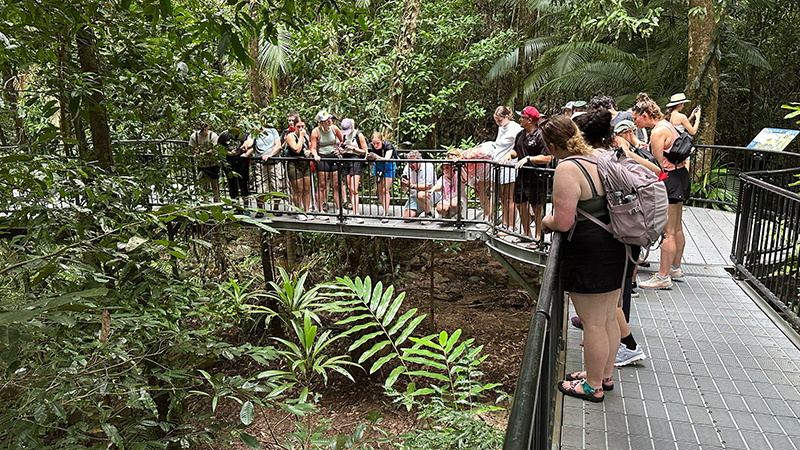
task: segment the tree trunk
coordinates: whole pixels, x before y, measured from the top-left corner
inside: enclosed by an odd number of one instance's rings
[[[94,156],[101,168],[108,170],[113,166],[113,156],[110,144],[110,133],[105,105],[104,88],[100,76],[99,63],[96,51],[94,32],[87,26],[81,26],[76,35],[77,50],[82,71],[92,89],[92,93],[88,100],[89,124],[92,136],[92,145],[94,152]]]
[[[65,74],[65,67],[68,63],[69,59],[68,54],[68,47],[65,39],[63,35],[58,35],[57,65],[58,69],[57,73],[59,94],[58,98],[59,102],[59,127],[64,148],[64,155],[68,157],[73,157],[71,138],[73,137],[71,125],[72,120],[69,108],[69,98],[67,94],[69,89]]]
[[[402,104],[405,73],[407,69],[407,64],[415,43],[417,22],[421,6],[422,0],[405,0],[395,50],[395,56],[389,95],[389,101],[387,105],[387,115],[391,121],[391,127],[386,134],[388,139],[400,139],[399,120]]]
[[[262,72],[259,58],[260,46],[260,33],[256,32],[249,40],[249,53],[252,63],[248,71],[248,82],[252,101],[259,111],[269,104],[269,97],[268,78]],[[250,10],[251,16],[256,23],[258,23],[258,0],[252,0],[250,4]]]
[[[715,33],[719,24],[715,21],[714,0],[689,0],[689,8],[700,7],[705,8],[706,14],[690,15],[688,31],[688,69],[687,74],[688,84],[687,95],[702,106],[702,119],[698,133],[696,137],[698,141],[710,145],[714,145],[714,136],[717,119],[719,84],[719,61],[717,57],[718,43]],[[698,161],[702,161],[702,173],[708,172],[711,168],[711,152],[702,152]]]
[[[19,117],[18,108],[18,97],[17,93],[18,79],[18,74],[16,69],[4,67],[2,71],[3,94],[8,105],[8,109],[13,115],[13,120],[17,138],[16,145],[25,145],[28,141],[27,134],[25,130],[23,120]]]

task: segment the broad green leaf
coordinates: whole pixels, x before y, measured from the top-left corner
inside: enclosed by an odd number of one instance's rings
[[[370,333],[361,337],[349,347],[348,351],[352,351],[358,348],[365,343],[371,339],[384,333],[382,332],[384,331],[379,331],[371,333]]]
[[[260,442],[254,437],[247,433],[241,432],[240,437],[242,441],[248,448],[256,450],[260,450],[261,446]]]
[[[387,378],[383,386],[387,389],[391,388],[397,380],[401,374],[405,373],[406,367],[402,365],[400,365],[393,370]]]
[[[448,377],[442,374],[425,371],[410,371],[405,373],[410,376],[422,376],[448,382],[450,381]]]
[[[425,319],[426,315],[420,315],[422,316],[417,316],[401,334],[396,340],[395,343],[396,346],[400,346],[411,334],[421,322]]]
[[[401,294],[397,296],[391,306],[387,310],[382,323],[384,327],[388,326],[394,318],[403,302],[404,297],[405,293],[401,293]]]
[[[420,357],[404,355],[402,358],[404,361],[418,363],[426,366],[443,370],[448,370],[445,364],[432,360]]]
[[[253,421],[254,411],[254,407],[252,401],[247,401],[241,406],[239,417],[241,421],[245,426],[249,426]]]
[[[461,329],[457,329],[449,338],[444,346],[445,347],[444,349],[446,353],[450,353],[460,337],[462,331]]]
[[[101,427],[103,431],[109,438],[112,443],[117,446],[120,450],[124,449],[124,444],[122,439],[116,427],[109,423],[102,423]]]
[[[398,330],[402,328],[409,319],[417,312],[417,308],[413,308],[405,313],[399,317],[397,321],[388,331],[388,335],[394,335]],[[385,327],[389,324],[384,324]]]

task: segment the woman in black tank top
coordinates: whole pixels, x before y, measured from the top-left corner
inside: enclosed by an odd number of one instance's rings
[[[567,380],[557,384],[558,389],[566,395],[594,402],[603,402],[605,390],[613,389],[613,366],[619,346],[620,332],[616,317],[617,305],[620,295],[620,281],[623,277],[625,250],[623,245],[601,227],[590,221],[576,222],[576,213],[579,202],[598,202],[594,199],[604,196],[605,192],[598,178],[596,166],[590,162],[577,161],[558,164],[554,175],[553,200],[554,215],[543,218],[542,225],[544,232],[556,231],[567,232],[572,231],[572,238],[563,240],[561,273],[563,277],[564,289],[568,291],[575,308],[583,323],[584,331],[585,372],[571,373]],[[600,151],[588,146],[574,122],[565,116],[556,115],[542,125],[542,134],[551,155],[562,160],[571,156],[582,156],[593,160]],[[599,210],[595,213],[601,221],[608,222],[608,215]]]

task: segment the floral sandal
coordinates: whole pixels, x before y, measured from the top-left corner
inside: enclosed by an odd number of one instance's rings
[[[586,371],[580,371],[565,375],[565,381],[571,381],[582,380],[586,378]],[[613,377],[602,378],[602,387],[604,391],[612,391],[614,388]]]
[[[595,389],[588,385],[585,379],[581,380],[571,381],[562,381],[557,384],[557,388],[565,395],[592,402],[599,403],[604,401],[604,395],[600,397],[596,397],[594,394],[598,392],[603,394],[603,388],[599,388]],[[583,392],[579,392],[576,390],[578,386],[582,386]],[[567,387],[563,386],[566,382]]]

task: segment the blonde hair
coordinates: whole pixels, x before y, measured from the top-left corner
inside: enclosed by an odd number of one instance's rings
[[[565,150],[569,153],[575,155],[588,155],[592,153],[592,149],[585,141],[582,134],[576,124],[569,118],[563,115],[556,115],[547,120],[542,126],[542,135],[544,139],[548,144],[552,144],[557,148]]]
[[[452,149],[448,150],[445,156],[445,159],[449,159],[452,160],[457,159],[461,157],[461,152],[457,149]]]
[[[656,102],[649,98],[649,96],[645,93],[639,93],[637,96],[637,103],[632,107],[632,111],[638,114],[647,114],[652,118],[656,120],[661,120],[664,116],[660,108]]]

